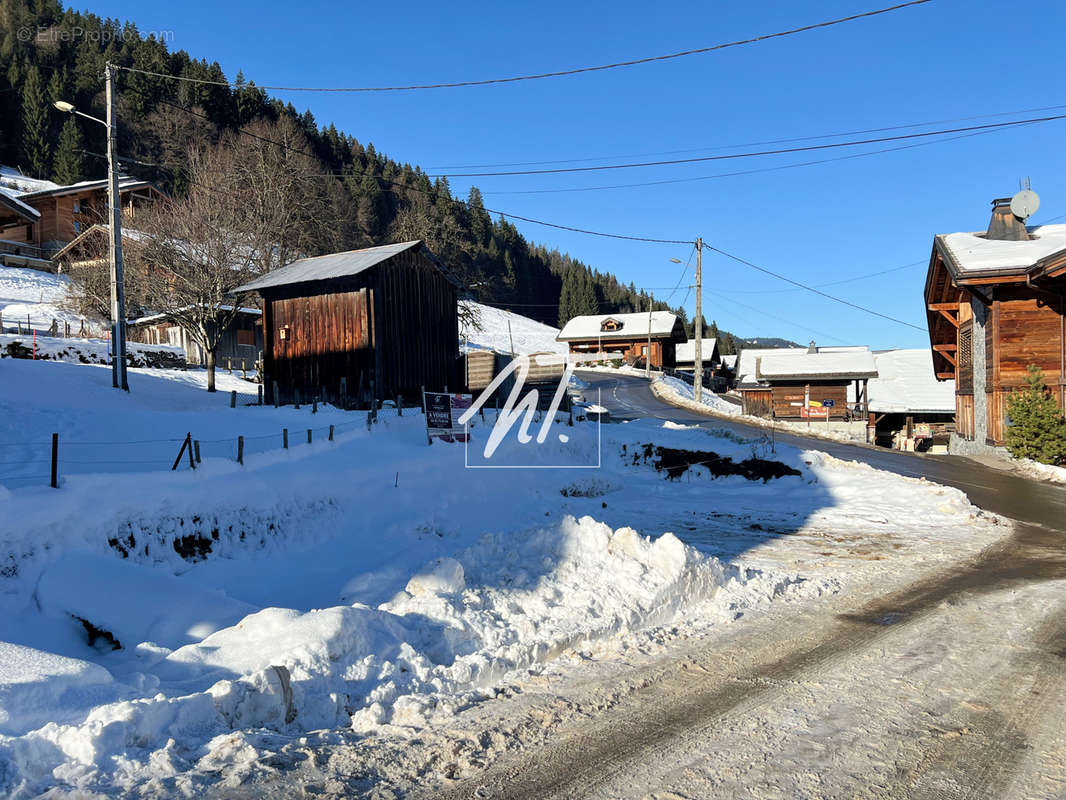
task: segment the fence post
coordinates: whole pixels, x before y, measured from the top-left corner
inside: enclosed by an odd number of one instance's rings
[[[52,433],[51,460],[51,480],[50,484],[52,488],[58,488],[58,433]]]
[[[420,390],[421,388],[421,409],[423,416],[426,410],[425,405],[425,385],[421,385]]]
[[[312,414],[317,414],[317,410],[318,400],[316,397],[313,401],[312,408]]]
[[[399,417],[403,417],[403,399],[402,394],[397,394],[396,405]]]
[[[312,443],[312,429],[308,428],[310,429],[307,429],[307,443],[310,444]]]
[[[196,463],[201,463],[200,444],[199,440],[194,440],[193,442],[195,458]]]
[[[288,429],[283,427],[283,448],[288,450]]]
[[[236,389],[231,391],[230,405],[231,409],[236,407],[237,393]]]
[[[191,433],[187,433],[187,436],[183,439],[181,448],[172,466],[172,471],[176,471],[181,461],[186,449],[187,448],[191,447]]]
[[[329,431],[328,438],[329,442],[334,440],[334,425],[330,423],[329,427]]]
[[[186,440],[188,444],[187,450],[190,469],[196,470],[196,463],[194,459],[194,450],[192,442],[191,432],[188,432]]]
[[[227,370],[229,374],[232,374],[232,360],[231,358],[227,358]]]
[[[298,410],[300,406],[301,393],[299,388],[294,388],[294,408]]]
[[[257,406],[263,406],[264,389],[262,384],[257,385]]]
[[[275,408],[279,408],[279,399],[280,395],[278,382],[273,380],[273,403]]]
[[[237,460],[238,464],[243,465],[244,441],[244,436],[238,436],[237,451]]]

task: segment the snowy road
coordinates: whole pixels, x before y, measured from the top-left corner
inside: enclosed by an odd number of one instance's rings
[[[974,557],[898,583],[856,588],[817,608],[780,608],[749,624],[691,642],[608,682],[594,682],[563,693],[565,705],[538,746],[497,760],[483,773],[463,783],[428,788],[425,797],[559,798],[850,797],[1049,798],[1066,796],[1066,733],[1060,713],[1066,695],[1066,489],[1034,482],[964,459],[918,457],[817,440],[816,448],[907,475],[919,475],[964,489],[974,503],[1019,521],[1014,533]],[[645,416],[750,431],[742,424],[704,418],[660,404],[638,378],[589,377],[614,417]],[[516,703],[508,712],[540,720],[545,710]],[[813,446],[801,437],[780,436],[794,445]]]

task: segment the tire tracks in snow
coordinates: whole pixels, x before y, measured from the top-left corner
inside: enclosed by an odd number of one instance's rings
[[[939,572],[830,621],[815,619],[806,629],[789,629],[777,641],[758,643],[750,653],[730,656],[720,653],[694,654],[610,712],[544,747],[501,761],[477,777],[450,787],[437,787],[429,796],[452,799],[466,798],[523,799],[585,796],[627,772],[627,767],[656,759],[657,754],[713,734],[730,719],[742,718],[812,681],[818,682],[852,656],[869,650],[890,632],[895,633],[951,598],[975,596],[1027,583],[1066,578],[1066,555],[1062,533],[1031,525],[1018,525],[1013,534],[948,572]],[[1014,664],[997,680],[976,688],[969,729],[974,735],[942,736],[913,769],[900,771],[896,784],[875,795],[891,797],[995,797],[1010,780],[1019,754],[1026,748],[1027,732],[1044,709],[1042,698],[1066,677],[1066,628],[1053,619],[1044,623],[1031,648],[1042,655]],[[1035,670],[1031,685],[1017,678]],[[922,733],[922,722],[912,720],[911,730]]]

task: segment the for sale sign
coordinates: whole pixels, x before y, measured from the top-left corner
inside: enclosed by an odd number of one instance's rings
[[[424,403],[427,428],[427,439],[430,445],[435,437],[448,442],[466,442],[468,435],[464,426],[458,422],[459,417],[472,405],[472,396],[468,394],[454,394],[430,392],[424,392]]]

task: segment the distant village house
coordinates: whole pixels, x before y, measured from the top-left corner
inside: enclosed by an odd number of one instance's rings
[[[676,367],[676,346],[686,341],[683,325],[677,315],[666,311],[655,311],[648,313],[633,313],[577,316],[569,320],[557,336],[557,341],[568,343],[569,352],[583,354],[620,353],[627,363],[643,365],[646,358],[650,358],[651,367],[657,369]]]

